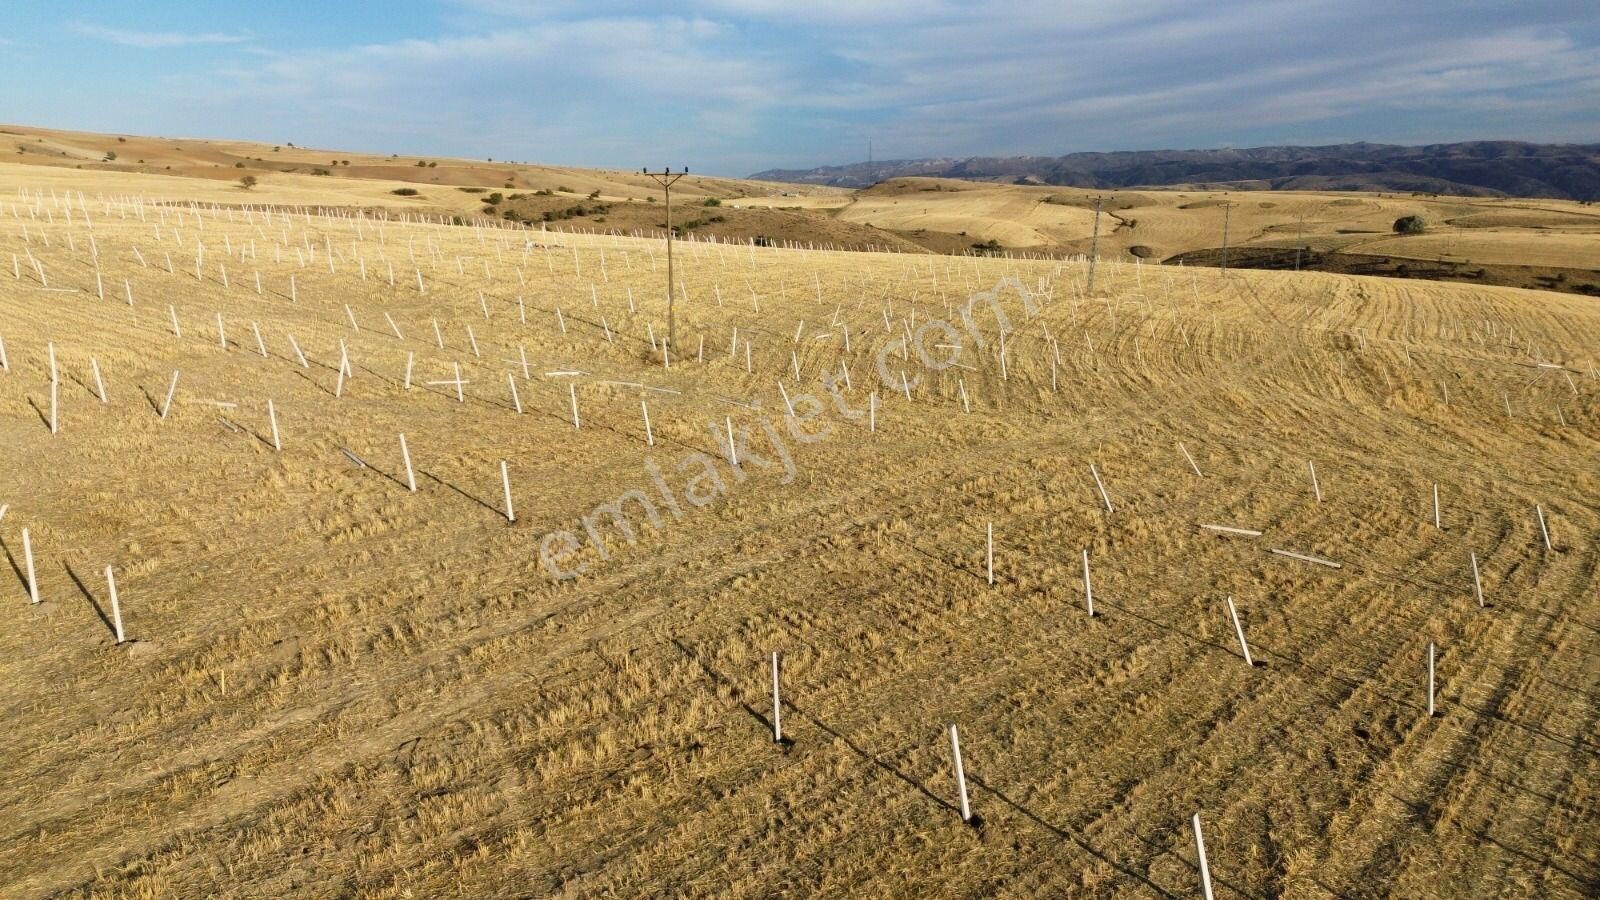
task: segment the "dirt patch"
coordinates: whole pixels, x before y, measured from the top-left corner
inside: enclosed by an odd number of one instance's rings
[[[1586,269],[1429,261],[1398,256],[1305,250],[1298,255],[1298,270],[1479,284],[1600,296],[1600,271]],[[1292,270],[1297,268],[1294,248],[1235,248],[1228,250],[1229,268],[1247,269]],[[1218,266],[1221,262],[1220,247],[1178,254],[1164,261],[1168,264]]]

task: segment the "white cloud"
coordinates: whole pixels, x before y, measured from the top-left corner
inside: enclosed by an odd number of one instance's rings
[[[196,46],[240,44],[250,40],[249,35],[215,33],[153,32],[113,28],[85,23],[74,23],[71,27],[74,32],[82,36],[118,45],[146,49],[161,49]]]
[[[1073,151],[1299,142],[1327,134],[1402,141],[1436,128],[1441,136],[1566,137],[1600,128],[1600,58],[1580,11],[1567,0],[1525,0],[1512,9],[1491,0],[1460,0],[1453,16],[1386,0],[1231,0],[1199,7],[1186,0],[1011,0],[883,0],[689,0],[667,16],[641,0],[450,0],[449,35],[330,48],[283,51],[247,46],[248,67],[174,75],[137,102],[225,127],[353,148],[498,156],[575,164],[633,165],[642,156],[737,174],[741,169],[852,161],[873,137],[879,156],[1051,155]],[[131,33],[81,26],[99,37],[145,47],[238,42],[242,35]]]

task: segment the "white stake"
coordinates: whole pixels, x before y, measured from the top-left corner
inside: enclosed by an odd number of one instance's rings
[[[1485,607],[1485,601],[1477,562],[1475,552],[1469,552],[1469,556],[1473,575],[1476,598],[1481,609]]]
[[[160,418],[164,421],[169,411],[174,396],[180,373],[179,370],[175,370],[172,377],[167,395],[161,411]]]
[[[260,330],[256,322],[252,320],[251,325],[258,348],[259,354],[264,358],[268,356]]]
[[[581,430],[581,423],[575,389],[575,382],[569,382],[569,401],[575,430]]]
[[[654,446],[653,433],[646,400],[641,399],[641,405],[645,430],[647,441],[647,446]]]
[[[1435,646],[1434,642],[1429,642],[1427,650],[1427,705],[1429,718],[1435,717]]]
[[[1536,513],[1541,530],[1545,547],[1549,551],[1553,551],[1553,548],[1542,509],[1542,505],[1536,505]]]
[[[780,654],[775,650],[771,655],[772,707],[772,718],[774,741],[779,744],[783,740],[781,722],[780,679]]]
[[[1094,601],[1090,571],[1089,552],[1085,548],[1082,552],[1084,591],[1088,616],[1095,617]]]
[[[1203,900],[1214,900],[1214,896],[1209,872],[1209,868],[1201,824],[1200,816],[1197,811],[1192,818],[1192,824],[1198,861],[1198,867],[1200,871]]]
[[[408,487],[411,492],[416,492],[417,486],[405,436],[402,432],[399,436],[400,448],[405,469]]]
[[[1433,483],[1433,505],[1435,528],[1442,531],[1439,491],[1438,483]]]
[[[269,398],[267,401],[267,412],[268,412],[273,444],[275,451],[281,452],[281,443],[278,425],[276,418],[273,400]]]
[[[962,759],[960,751],[957,726],[953,722],[949,727],[949,733],[960,802],[960,812],[962,821],[970,823],[972,818]]]
[[[875,433],[877,398],[875,390],[869,394],[869,433]]]
[[[120,644],[126,642],[120,610],[120,603],[112,567],[108,565],[105,570],[105,575],[107,579],[116,643]]]
[[[514,379],[514,374],[507,372],[507,379],[516,412],[519,416],[523,412]]]
[[[23,527],[22,532],[23,551],[30,599],[31,604],[38,604],[40,599],[31,544],[31,538],[29,529]]]
[[[1241,622],[1237,612],[1233,598],[1229,595],[1227,602],[1230,614],[1236,633],[1242,655],[1248,666],[1253,668],[1254,664],[1245,637]]]
[[[309,363],[303,352],[292,334],[289,334],[288,339],[294,351],[299,362],[303,368],[309,369]]]
[[[177,338],[181,339],[181,331],[174,306],[169,305],[169,312],[174,335]]]
[[[414,363],[414,351],[408,351],[404,380],[404,390],[409,391],[412,385],[412,378]]]
[[[222,315],[219,310],[216,314],[216,318],[219,335],[219,346],[226,351],[227,347],[224,324]]]
[[[500,464],[503,485],[505,504],[505,514],[508,522],[515,522],[515,517],[512,502],[511,488],[509,478],[507,462],[503,459]]]
[[[1320,490],[1320,488],[1313,461],[1308,460],[1308,466],[1316,500],[1316,502],[1321,503],[1323,499]]]
[[[1183,443],[1179,442],[1178,446],[1181,451],[1195,473],[1199,477],[1204,477],[1201,471],[1190,454],[1186,449]]]
[[[737,467],[738,463],[735,434],[731,424],[731,417],[725,417],[725,421],[727,430],[729,445],[729,459],[732,466]]]
[[[1103,483],[1095,465],[1090,463],[1091,472],[1108,513],[1113,513],[1114,509],[1105,489]]]

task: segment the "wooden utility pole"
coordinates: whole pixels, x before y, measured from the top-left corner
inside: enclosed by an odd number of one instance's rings
[[[1095,196],[1095,210],[1089,266],[1087,293],[1093,295],[1097,258],[1098,232],[1102,203],[1105,198],[1101,196]]]
[[[672,252],[673,235],[671,213],[670,189],[675,182],[687,174],[687,167],[675,174],[669,168],[665,168],[659,173],[650,172],[647,168],[640,171],[662,186],[665,195],[666,215],[667,265],[667,287],[666,291],[669,320],[668,335],[666,346],[668,354],[675,344],[674,281],[673,257]]]
[[[1225,272],[1227,268],[1228,258],[1228,250],[1229,228],[1231,216],[1231,209],[1237,204],[1231,201],[1224,201],[1223,206],[1225,213],[1223,235],[1222,234],[1221,262],[1220,269]]]
[[[1298,219],[1297,234],[1297,242],[1295,252],[1295,260],[1294,269],[1297,273],[1300,269],[1301,259],[1301,255],[1303,247],[1303,232],[1304,216],[1302,215]]]

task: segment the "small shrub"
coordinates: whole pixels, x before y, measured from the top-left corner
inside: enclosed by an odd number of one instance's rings
[[[503,201],[504,197],[503,194],[497,191],[490,194],[486,197],[482,201],[490,205],[496,205]]]
[[[110,161],[116,160],[118,155],[115,151],[107,151],[105,155],[105,160]]]
[[[719,198],[711,197],[705,199],[702,204],[706,207],[718,207],[722,205],[722,202]]]
[[[246,164],[242,161],[235,162],[235,168],[244,168]]]
[[[437,167],[437,162],[434,162],[430,161],[427,165],[431,168]]]
[[[588,194],[587,198],[591,200],[595,200],[599,198],[600,194],[600,190],[596,189]]]
[[[426,167],[428,163],[424,160],[419,160],[414,164],[418,167]]]
[[[1427,227],[1427,222],[1420,216],[1413,215],[1401,217],[1393,223],[1393,233],[1404,235],[1412,235],[1424,233]]]
[[[556,191],[564,193],[573,193],[572,189],[568,187],[564,186],[557,186]]]
[[[547,189],[541,189],[536,191],[535,192],[535,196],[554,196],[554,191]]]
[[[391,191],[391,193],[400,196],[404,196],[408,197],[412,196],[416,196],[420,193],[417,189],[408,187],[401,187]]]
[[[258,181],[257,176],[246,174],[239,179],[239,183],[242,189],[249,190],[257,185]]]
[[[326,176],[331,175],[331,170],[324,168],[313,168],[310,173],[315,176]]]

